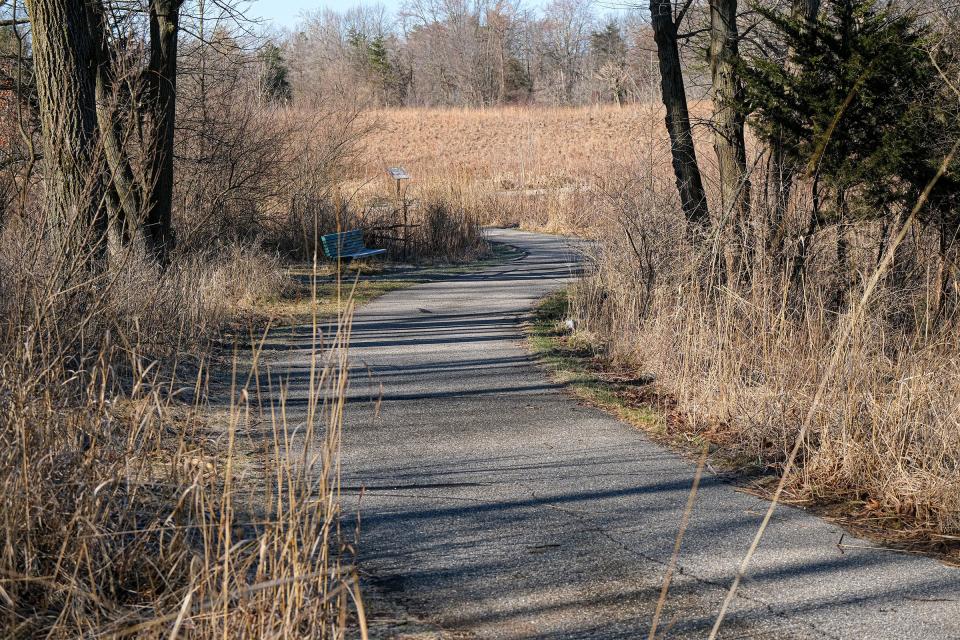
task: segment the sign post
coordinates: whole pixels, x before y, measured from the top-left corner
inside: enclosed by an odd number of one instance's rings
[[[401,188],[401,181],[410,179],[409,174],[401,167],[388,167],[387,172],[396,182],[396,190],[397,200],[402,210],[403,220],[403,248],[404,257],[407,258],[409,254],[408,239],[408,231],[409,227],[408,222],[408,210],[406,200],[402,195]]]

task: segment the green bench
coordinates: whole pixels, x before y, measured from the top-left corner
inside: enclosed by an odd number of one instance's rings
[[[330,260],[344,259],[359,259],[371,257],[386,253],[386,249],[371,249],[364,246],[362,230],[357,229],[344,232],[328,234],[321,237],[322,246],[324,254]]]

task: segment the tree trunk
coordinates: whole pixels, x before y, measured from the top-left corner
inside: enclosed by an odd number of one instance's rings
[[[701,176],[698,167],[690,123],[677,40],[677,27],[672,14],[672,4],[670,0],[650,0],[650,12],[660,67],[662,100],[666,110],[665,122],[670,137],[672,161],[682,208],[687,219],[692,225],[705,226],[709,221],[709,213]]]
[[[719,170],[721,203],[720,222],[725,235],[725,252],[727,259],[728,280],[733,280],[749,266],[748,226],[750,203],[750,185],[746,172],[746,155],[744,135],[744,118],[739,104],[742,96],[742,87],[735,68],[738,53],[737,0],[710,0],[711,31],[709,57],[712,79],[714,145]]]
[[[126,147],[126,139],[120,107],[125,102],[119,97],[122,92],[115,81],[115,66],[106,41],[100,40],[100,60],[95,77],[96,113],[107,175],[106,202],[108,209],[108,248],[111,256],[117,255],[136,243],[142,248],[141,216],[142,212],[142,188],[135,176]],[[102,34],[106,32],[106,24],[101,7],[95,7],[92,12],[96,27]]]
[[[86,0],[26,0],[32,27],[32,43],[44,152],[43,164],[48,228],[56,250],[79,259],[101,258],[105,249],[106,221],[103,200],[104,194],[98,152],[95,83],[100,34],[95,33]]]
[[[174,245],[172,222],[172,209],[174,170],[174,140],[176,105],[177,46],[181,0],[151,0],[149,13],[150,21],[150,44],[151,52],[147,74],[146,152],[145,217],[145,235],[148,247],[162,267],[167,265]]]
[[[805,272],[807,259],[814,236],[821,226],[819,174],[814,173],[811,187],[812,209],[806,232],[798,237],[798,245],[791,276],[791,282],[798,285],[802,284]]]
[[[847,234],[849,215],[849,206],[846,192],[841,190],[838,194],[839,218],[836,231],[836,253],[838,276],[838,280],[835,305],[838,310],[842,309],[843,305],[850,299],[854,282],[851,276],[850,255],[850,249]]]

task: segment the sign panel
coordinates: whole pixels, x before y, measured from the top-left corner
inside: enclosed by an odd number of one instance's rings
[[[394,179],[399,180],[410,179],[410,177],[406,171],[406,170],[400,167],[391,167],[387,169],[388,174]]]

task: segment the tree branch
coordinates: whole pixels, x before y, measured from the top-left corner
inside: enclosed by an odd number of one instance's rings
[[[693,4],[693,0],[687,0],[684,4],[679,10],[675,18],[674,23],[675,27],[679,27],[685,15]]]

